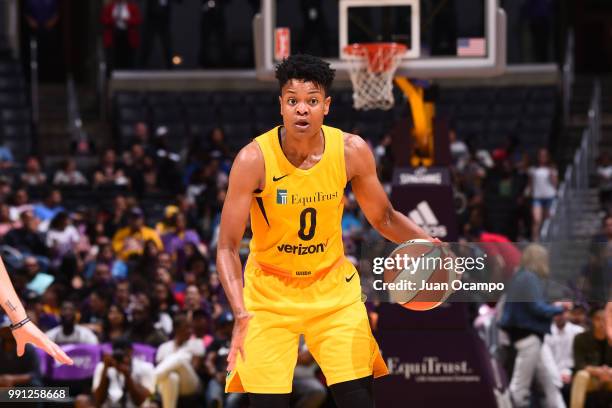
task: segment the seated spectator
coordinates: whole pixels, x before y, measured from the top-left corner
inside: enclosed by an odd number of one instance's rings
[[[3,237],[12,229],[20,226],[20,224],[12,221],[10,215],[10,207],[5,203],[0,203],[0,239]]]
[[[44,172],[42,172],[40,163],[38,159],[32,156],[27,159],[25,167],[25,172],[21,173],[20,178],[21,183],[27,186],[40,186],[45,184],[47,180],[47,177]]]
[[[113,280],[112,275],[110,269],[108,265],[104,263],[98,263],[95,268],[92,276],[89,281],[89,286],[94,289],[100,289],[111,292],[113,288]]]
[[[191,395],[200,392],[202,385],[197,372],[200,368],[205,351],[203,343],[197,338],[192,336],[192,329],[191,322],[185,314],[177,314],[174,319],[173,324],[175,333],[173,339],[162,344],[157,351],[156,360],[157,364],[155,370],[157,382],[162,399],[163,407],[176,407],[179,396]]]
[[[54,328],[46,332],[48,337],[58,345],[67,344],[98,344],[98,339],[92,330],[86,327],[76,323],[76,309],[75,304],[71,301],[64,301],[62,304],[60,314],[60,326]]]
[[[0,387],[6,387],[11,388],[17,386],[24,386],[34,387],[43,385],[41,380],[40,365],[37,353],[35,349],[32,345],[26,345],[24,354],[20,357],[17,356],[17,347],[16,342],[9,327],[0,327]],[[9,320],[5,320],[5,325],[11,324]]]
[[[46,331],[59,325],[60,322],[58,317],[51,313],[48,313],[45,309],[42,301],[42,297],[34,292],[31,292],[24,297],[27,301],[28,315],[42,331]]]
[[[155,228],[159,235],[163,237],[165,234],[173,232],[175,227],[175,221],[174,216],[179,212],[179,208],[174,205],[167,205],[164,210],[164,215],[163,219],[156,224]]]
[[[25,277],[27,281],[27,289],[34,291],[38,295],[42,295],[53,282],[54,278],[52,275],[42,272],[40,264],[36,258],[32,256],[25,256],[23,264],[22,273]]]
[[[10,217],[12,221],[16,222],[20,221],[21,214],[25,211],[33,211],[33,205],[29,203],[29,197],[26,189],[22,188],[17,190],[16,190],[12,197],[10,211]]]
[[[327,392],[325,387],[315,376],[318,366],[304,341],[301,335],[297,363],[294,371],[294,375],[292,387],[291,400],[294,401],[294,406],[301,407],[317,408],[321,406],[327,397]]]
[[[56,172],[53,179],[53,184],[56,185],[70,186],[87,185],[88,182],[84,175],[77,169],[76,163],[74,159],[70,158],[65,161],[62,165],[61,169]]]
[[[0,202],[8,202],[13,193],[12,182],[12,180],[7,176],[0,175]]]
[[[572,375],[572,371],[574,366],[573,349],[573,343],[576,335],[581,333],[585,330],[580,326],[574,324],[569,321],[570,312],[566,310],[561,314],[557,315],[553,318],[553,322],[551,326],[551,333],[546,335],[544,341],[550,349],[557,369],[560,375],[560,381],[562,385],[562,393],[567,403],[569,394]]]
[[[132,343],[124,338],[113,341],[111,354],[104,355],[103,360],[96,366],[93,379],[92,389],[96,406],[103,407],[118,407],[122,406],[131,407],[141,406],[155,391],[155,376],[153,364],[132,357],[133,351]]]
[[[149,305],[142,304],[141,302],[137,302],[132,309],[132,320],[126,335],[126,337],[134,343],[139,343],[148,344],[156,348],[167,340],[167,336],[161,331],[155,328],[152,314]]]
[[[81,317],[80,321],[82,325],[84,325],[93,331],[97,336],[101,337],[103,322],[107,314],[111,299],[108,289],[104,288],[98,288],[94,287],[81,309]]]
[[[570,322],[583,328],[584,329],[588,329],[588,319],[587,306],[580,304],[575,304],[573,308],[571,309],[569,317]]]
[[[215,320],[215,338],[207,352],[205,358],[205,369],[209,380],[205,391],[206,406],[222,406],[226,408],[236,408],[240,406],[240,402],[244,398],[244,394],[234,393],[225,393],[224,391],[227,372],[227,358],[229,353],[234,320],[233,315],[229,312],[225,312]]]
[[[598,178],[598,184],[600,203],[604,209],[609,209],[612,199],[612,160],[608,151],[604,151],[601,155],[597,163],[596,171]]]
[[[129,323],[127,319],[127,315],[119,305],[115,304],[110,304],[107,315],[103,323],[103,328],[101,340],[104,343],[113,342],[125,336]]]
[[[123,170],[117,165],[116,158],[116,152],[112,149],[108,149],[104,153],[99,166],[94,173],[94,178],[93,183],[94,187],[107,186],[123,186],[128,185],[129,181],[125,175]]]
[[[30,254],[42,257],[46,257],[48,254],[48,250],[46,246],[42,235],[38,230],[38,220],[31,211],[24,211],[21,215],[21,222],[22,226],[19,228],[14,228],[5,235],[5,244],[10,246],[20,251],[24,254]]]
[[[151,240],[149,240],[144,243],[144,248],[142,254],[138,259],[138,261],[134,268],[134,272],[130,276],[130,280],[133,282],[139,279],[148,279],[154,274],[159,265],[158,256],[160,252],[156,244]],[[149,280],[146,284],[150,282]]]
[[[193,333],[194,337],[199,339],[203,342],[206,349],[210,347],[210,346],[214,340],[212,333],[210,321],[210,316],[204,309],[200,309],[192,312],[192,319]]]
[[[76,228],[71,224],[71,220],[66,212],[61,211],[53,218],[49,226],[46,237],[46,244],[51,252],[51,265],[55,267],[59,267],[64,257],[68,255],[74,255],[77,246],[80,240],[80,235]]]
[[[186,288],[185,293],[185,298],[183,307],[183,311],[187,312],[188,316],[191,318],[193,312],[202,308],[205,310],[209,309],[209,308],[205,299],[202,299],[201,293],[196,285],[191,285]]]
[[[104,235],[112,237],[119,229],[127,225],[128,206],[126,198],[122,195],[118,195],[113,198],[112,207],[106,216],[107,219],[104,222]]]
[[[174,231],[168,232],[162,236],[162,240],[166,252],[170,254],[175,261],[180,265],[184,265],[185,261],[185,251],[184,251],[186,244],[191,243],[197,247],[200,243],[200,238],[197,232],[192,229],[187,229],[187,227],[185,215],[179,212],[173,216]]]
[[[126,263],[116,258],[110,243],[106,243],[99,246],[98,253],[95,260],[89,262],[85,265],[84,274],[85,278],[91,278],[94,274],[94,272],[98,264],[105,264],[110,270],[113,279],[117,279],[119,280],[127,278],[128,269]]]
[[[143,183],[143,192],[148,193],[159,192],[158,173],[154,160],[151,156],[145,156],[143,159],[142,171]]]
[[[178,310],[174,296],[170,287],[160,281],[156,281],[154,285],[152,296],[152,302],[155,313],[171,316],[175,314]],[[158,327],[167,335],[171,334],[173,328],[172,324],[169,325],[165,324]]]
[[[163,245],[159,236],[155,230],[144,225],[144,214],[140,208],[132,208],[129,213],[129,219],[128,217],[129,226],[119,229],[114,236],[112,242],[113,249],[120,259],[125,260],[129,259],[133,255],[140,255],[143,253],[145,242],[150,240],[154,242],[156,246],[159,250],[163,250]]]
[[[49,221],[59,213],[66,210],[61,206],[62,200],[62,196],[60,190],[56,189],[50,189],[45,193],[44,198],[42,202],[34,206],[34,214],[39,220],[43,221]]]
[[[139,144],[143,146],[147,154],[152,155],[154,152],[150,149],[149,130],[148,125],[144,122],[137,122],[134,126],[134,135],[130,142],[128,147],[131,149],[132,145]]]
[[[0,146],[0,170],[4,170],[12,168],[14,165],[14,157],[9,147],[5,146]]]
[[[573,345],[575,374],[572,385],[571,396],[571,407],[576,408],[588,406],[599,407],[608,407],[612,402],[612,340],[606,333],[604,306],[596,306],[591,309],[592,328],[576,336]]]
[[[183,265],[179,261],[177,264],[177,273],[182,273],[186,271],[192,272],[196,275],[196,279],[202,278],[207,280],[209,273],[209,262],[207,258],[204,254],[207,253],[206,247],[201,243],[198,245],[191,243],[186,243],[183,248],[184,258]]]
[[[143,146],[139,144],[134,144],[129,151],[124,151],[123,158],[125,173],[129,180],[129,184],[132,191],[141,196],[145,190],[145,180],[144,176],[145,166],[145,158],[147,157]]]

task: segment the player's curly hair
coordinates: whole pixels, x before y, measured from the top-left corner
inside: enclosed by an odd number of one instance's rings
[[[328,95],[335,76],[335,70],[330,68],[330,64],[319,58],[311,55],[303,54],[296,54],[290,56],[279,63],[276,67],[275,73],[281,89],[289,81],[293,79],[302,80],[306,82],[311,82],[320,86],[324,89],[326,95]]]

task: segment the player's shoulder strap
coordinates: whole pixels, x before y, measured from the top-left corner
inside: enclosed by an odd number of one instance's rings
[[[258,145],[263,155],[265,171],[265,183],[263,191],[258,190],[255,192],[255,196],[262,196],[266,194],[269,188],[271,176],[275,171],[278,172],[279,166],[274,146],[275,140],[274,138],[278,137],[280,126],[277,126],[258,136],[254,140]]]
[[[334,159],[329,162],[334,171],[337,175],[340,184],[345,185],[347,181],[345,160],[344,139],[344,133],[341,129],[323,125],[322,128],[325,135],[326,145],[326,149],[329,149]]]

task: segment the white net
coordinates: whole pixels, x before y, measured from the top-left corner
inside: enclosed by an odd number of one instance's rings
[[[393,87],[393,77],[405,51],[405,47],[399,44],[389,43],[387,44],[357,44],[349,45],[344,51],[349,55],[345,58],[349,63],[349,72],[353,87],[353,107],[358,110],[367,110],[376,109],[389,110],[394,106]]]

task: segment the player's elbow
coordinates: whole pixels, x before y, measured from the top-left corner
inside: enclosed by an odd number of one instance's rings
[[[373,220],[372,224],[375,229],[382,234],[385,235],[384,232],[388,230],[392,224],[395,211],[391,205],[379,210],[379,212]]]

